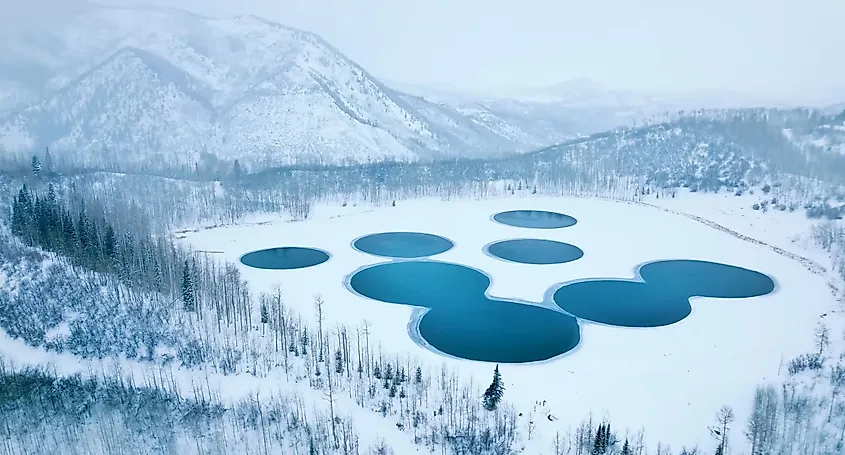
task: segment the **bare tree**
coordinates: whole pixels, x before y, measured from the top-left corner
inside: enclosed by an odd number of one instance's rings
[[[711,432],[719,442],[718,453],[725,455],[726,453],[728,442],[728,434],[730,430],[730,426],[734,419],[734,414],[731,407],[727,406],[723,406],[716,414],[716,427],[711,428]]]
[[[745,434],[751,446],[751,450],[750,455],[762,455],[771,452],[775,441],[776,436],[778,413],[778,397],[775,388],[771,386],[762,387],[758,386],[755,393],[753,410],[749,420]]]
[[[845,367],[839,363],[838,365],[831,367],[830,376],[830,380],[831,392],[829,414],[826,422],[831,422],[834,408],[837,400],[837,397],[840,392],[842,387],[845,386]]]
[[[324,362],[324,356],[323,325],[323,306],[324,302],[319,294],[314,297],[315,301],[316,316],[318,325],[318,351],[319,351],[317,359],[318,362]]]
[[[816,347],[818,348],[818,353],[820,357],[828,346],[829,346],[830,342],[829,332],[827,326],[822,323],[819,323],[816,329],[815,334]]]

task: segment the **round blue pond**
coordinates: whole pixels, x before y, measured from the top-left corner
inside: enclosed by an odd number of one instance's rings
[[[515,210],[511,211],[501,212],[493,216],[494,220],[500,223],[516,227],[540,229],[553,229],[569,227],[574,225],[578,222],[575,218],[561,213],[536,210]]]
[[[455,244],[450,240],[436,235],[417,232],[383,232],[360,237],[353,242],[353,247],[360,251],[381,257],[402,258],[418,258],[440,254],[452,248]]]
[[[578,318],[605,324],[627,327],[655,327],[669,325],[684,319],[692,310],[689,299],[693,297],[728,298],[748,298],[770,294],[775,288],[775,283],[770,277],[762,273],[738,267],[713,262],[689,260],[668,260],[649,263],[640,267],[638,272],[643,281],[615,279],[599,279],[576,282],[562,286],[553,295],[554,302],[562,309]]]
[[[414,306],[428,309],[419,321],[419,336],[433,348],[448,355],[471,360],[506,363],[522,363],[549,359],[573,349],[580,341],[579,327],[575,318],[561,312],[525,303],[485,296],[491,280],[483,273],[462,265],[433,261],[405,261],[380,264],[359,271],[351,276],[348,283],[351,289],[362,296],[388,303]]]
[[[496,242],[486,246],[485,251],[492,256],[504,260],[517,263],[545,265],[550,264],[560,264],[577,260],[584,256],[584,252],[579,248],[570,244],[550,240],[538,239],[515,239]]]
[[[239,259],[245,265],[256,268],[263,269],[283,270],[304,268],[314,266],[327,261],[330,257],[328,253],[319,249],[300,247],[279,247],[254,251],[244,255]]]

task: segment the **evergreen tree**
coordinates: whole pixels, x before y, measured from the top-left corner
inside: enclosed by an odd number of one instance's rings
[[[12,210],[11,226],[11,231],[14,236],[22,237],[23,235],[25,224],[25,220],[22,207],[22,203],[16,195],[13,199]]]
[[[309,341],[308,328],[304,326],[301,341],[301,351],[303,355],[307,355],[307,349]]]
[[[63,210],[62,216],[63,246],[64,252],[69,255],[73,255],[77,252],[78,238],[72,216],[67,210]]]
[[[45,156],[42,168],[42,170],[47,177],[53,176],[54,169],[53,160],[49,148],[45,146]]]
[[[605,450],[603,446],[604,434],[604,424],[600,424],[597,429],[595,434],[593,446],[592,451],[592,455],[601,455],[605,453]]]
[[[621,453],[621,455],[633,455],[633,454],[630,448],[628,439],[626,438],[623,445]]]
[[[106,229],[104,236],[104,248],[105,264],[107,271],[108,269],[115,270],[119,264],[117,256],[117,242],[115,233],[113,228],[109,225]]]
[[[418,384],[421,384],[422,382],[422,372],[421,367],[418,366],[416,369],[415,374],[414,382]]]
[[[183,268],[182,279],[181,292],[183,304],[186,311],[196,311],[196,298],[192,275],[189,263],[185,259]]]
[[[610,452],[611,446],[613,445],[611,439],[611,431],[609,423],[603,423],[597,428],[594,440],[592,455],[602,455]]]
[[[42,165],[40,160],[37,155],[33,155],[31,162],[31,165],[33,174],[36,178],[40,177],[40,176],[42,169]]]
[[[260,322],[263,324],[267,324],[269,321],[269,312],[268,307],[265,301],[262,300],[260,306]]]
[[[340,348],[338,348],[335,353],[335,372],[338,374],[342,374],[344,371],[342,352]]]
[[[232,179],[236,182],[240,181],[242,177],[243,173],[243,171],[238,159],[235,159],[232,170]]]
[[[12,207],[16,210],[17,214],[13,214],[13,224],[12,229],[27,245],[34,245],[33,231],[34,223],[34,208],[32,199],[32,195],[26,185],[23,185],[18,194],[17,199],[17,203]]]
[[[88,231],[89,221],[84,211],[81,210],[77,218],[76,231],[78,242],[77,251],[80,251],[80,256],[85,255],[91,245],[89,244],[90,240],[90,236]],[[77,259],[82,259],[81,257]]]
[[[89,249],[82,252],[87,254],[87,262],[88,266],[93,268],[96,263],[100,262],[103,254],[101,241],[100,240],[99,229],[96,221],[90,220],[88,227],[88,234],[89,238],[88,241]]]
[[[164,276],[160,261],[154,259],[153,272],[154,285],[154,289],[158,291],[164,291]]]
[[[489,411],[495,410],[503,397],[504,391],[505,389],[501,377],[498,364],[497,364],[494,370],[493,379],[491,384],[484,393],[483,398],[483,406]]]

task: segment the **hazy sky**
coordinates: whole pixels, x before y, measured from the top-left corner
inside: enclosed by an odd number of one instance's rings
[[[494,90],[510,86],[543,86],[584,76],[611,87],[657,92],[717,89],[761,93],[804,94],[838,89],[845,99],[845,0],[424,0],[101,0],[101,3],[170,5],[209,15],[255,14],[321,35],[376,76],[400,83],[445,85],[463,89]],[[0,0],[0,4],[18,4],[20,0]],[[35,0],[39,3],[61,0]]]

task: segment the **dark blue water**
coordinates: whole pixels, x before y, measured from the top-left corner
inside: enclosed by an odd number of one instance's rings
[[[569,314],[522,302],[487,297],[485,293],[491,281],[484,273],[461,265],[435,261],[421,260],[384,263],[364,269],[352,275],[349,281],[350,288],[362,296],[387,303],[413,306],[428,309],[419,321],[419,335],[436,350],[459,358],[500,363],[520,363],[550,359],[573,349],[580,341],[578,318],[619,327],[660,327],[680,321],[691,314],[690,298],[696,296],[718,298],[746,298],[760,296],[773,292],[775,284],[771,278],[759,272],[723,264],[690,260],[672,260],[649,263],[638,269],[643,282],[623,279],[599,279],[577,282],[562,286],[552,295],[553,303]]]
[[[668,325],[680,321],[689,315],[692,309],[689,299],[693,297],[730,298],[746,298],[766,295],[774,290],[775,282],[765,274],[743,268],[712,262],[688,260],[668,260],[645,264],[638,271],[644,282],[608,279],[603,279],[577,282],[563,286],[554,293],[553,300],[562,309],[578,318],[605,324],[628,327],[655,327]]]
[[[384,257],[403,258],[417,258],[435,255],[449,250],[455,245],[448,239],[436,235],[416,232],[385,232],[365,236],[357,239],[353,244],[355,248],[366,253]]]
[[[240,259],[242,263],[248,266],[263,269],[269,269],[280,270],[304,268],[314,266],[326,262],[329,258],[329,254],[321,250],[311,248],[299,247],[279,247],[269,249],[259,250],[245,254]]]
[[[492,219],[500,223],[513,226],[526,228],[545,229],[550,229],[563,228],[575,225],[577,221],[575,218],[561,213],[535,210],[516,210],[497,213]]]
[[[584,253],[580,248],[570,244],[550,240],[538,239],[516,239],[497,242],[489,245],[485,250],[492,256],[508,261],[526,264],[559,264],[574,261],[583,257]]]
[[[429,308],[419,321],[419,335],[438,351],[457,357],[472,360],[507,363],[518,363],[545,360],[569,351],[579,344],[580,337],[579,328],[575,318],[550,309],[484,296],[490,284],[489,277],[475,270],[461,265],[433,261],[407,261],[381,264],[359,271],[350,278],[349,286],[360,295],[383,302]]]

